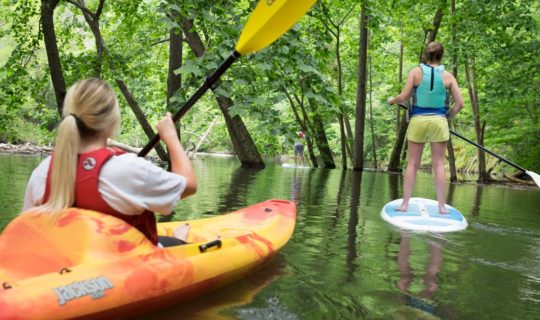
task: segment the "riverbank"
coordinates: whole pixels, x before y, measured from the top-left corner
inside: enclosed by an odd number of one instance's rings
[[[51,153],[54,147],[50,146],[42,146],[34,145],[29,143],[19,144],[14,144],[0,143],[0,153],[17,154],[30,154],[28,155],[36,154],[47,155]]]
[[[18,144],[0,143],[0,153],[11,154],[33,155],[48,156],[52,151],[54,146],[45,146],[35,145],[30,143]],[[503,176],[493,177],[493,180],[486,183],[487,184],[501,184],[515,187],[536,186],[532,181],[528,180],[526,175],[518,173],[513,175],[505,174]],[[234,155],[223,153],[207,153],[201,152],[196,155],[204,159],[205,156],[228,157],[234,156]],[[129,147],[131,148],[124,147],[125,145],[115,142],[114,146],[121,148],[128,152],[132,152],[137,153],[140,149]],[[459,183],[478,183],[473,177],[459,178]],[[153,160],[158,161],[157,157],[151,157]],[[384,170],[373,170],[384,172]]]

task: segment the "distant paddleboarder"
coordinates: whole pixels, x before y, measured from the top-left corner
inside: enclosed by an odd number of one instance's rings
[[[302,166],[305,166],[304,148],[304,144],[303,144],[305,137],[305,133],[302,131],[298,131],[297,133],[296,131],[297,138],[295,139],[294,150],[295,166],[298,165],[298,160],[300,159],[302,163]]]

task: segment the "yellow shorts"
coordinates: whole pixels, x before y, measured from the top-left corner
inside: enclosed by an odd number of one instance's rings
[[[420,115],[411,118],[407,132],[407,140],[417,143],[440,142],[444,142],[449,140],[449,129],[447,120],[445,117],[434,115],[428,115],[424,116]]]

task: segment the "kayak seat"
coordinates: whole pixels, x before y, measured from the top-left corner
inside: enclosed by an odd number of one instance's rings
[[[180,245],[188,244],[188,243],[178,238],[169,236],[158,236],[158,242],[164,247],[170,247]]]
[[[55,217],[45,213],[37,213],[29,212],[21,214],[8,225],[0,236],[0,282],[6,281],[10,282],[52,272],[58,272],[82,264],[96,264],[113,259],[135,254],[139,255],[154,252],[157,247],[135,228],[122,220],[109,215],[93,211],[74,208],[68,208]]]

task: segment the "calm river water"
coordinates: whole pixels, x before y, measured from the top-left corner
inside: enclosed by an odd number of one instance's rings
[[[458,184],[448,185],[447,202],[462,211],[470,224],[466,231],[448,234],[417,234],[400,231],[380,219],[381,208],[389,201],[401,197],[401,175],[370,172],[359,173],[317,169],[292,169],[270,164],[263,171],[239,169],[239,163],[233,158],[207,157],[194,161],[199,183],[198,194],[178,204],[174,219],[199,218],[221,214],[272,198],[296,200],[298,215],[296,229],[289,243],[269,265],[245,279],[202,297],[141,318],[150,319],[438,319],[540,319],[540,188],[515,188],[494,185]],[[20,211],[26,181],[40,158],[0,154],[0,202],[2,206],[0,229]],[[431,174],[419,174],[414,196],[435,198]]]

